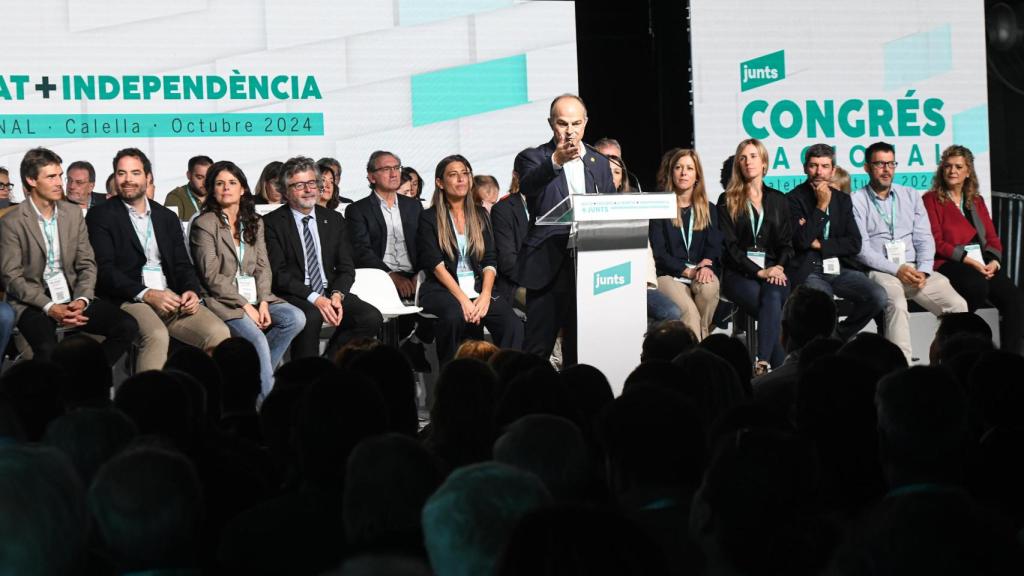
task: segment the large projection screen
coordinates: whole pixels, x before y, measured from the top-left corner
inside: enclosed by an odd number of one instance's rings
[[[185,181],[187,158],[200,154],[237,162],[254,185],[265,163],[297,155],[337,157],[342,165],[341,194],[357,200],[368,193],[364,166],[372,150],[389,149],[425,177],[424,197],[430,198],[435,164],[447,154],[462,153],[472,162],[476,174],[492,174],[507,189],[516,153],[551,137],[545,122],[551,97],[577,90],[574,3],[497,0],[211,0],[40,0],[4,6],[4,42],[0,54],[0,165],[10,168],[17,201],[24,197],[17,165],[27,148],[46,145],[66,161],[89,160],[97,169],[97,190],[101,191],[115,152],[123,147],[140,147],[153,161],[157,201]]]
[[[854,190],[866,184],[863,148],[879,139],[895,144],[898,165],[895,182],[924,190],[930,186],[942,149],[956,142],[973,150],[982,191],[987,198],[991,189],[989,154],[984,9],[979,2],[942,3],[904,0],[824,3],[807,0],[752,2],[741,0],[692,0],[690,4],[693,69],[695,143],[704,160],[706,173],[717,175],[719,166],[743,139],[757,136],[769,150],[768,184],[785,192],[803,181],[802,152],[811,144],[824,141],[837,147],[837,164],[850,171]],[[716,183],[708,191],[715,198],[720,190]]]

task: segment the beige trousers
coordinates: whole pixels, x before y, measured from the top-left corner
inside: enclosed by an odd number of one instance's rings
[[[163,369],[167,359],[169,340],[172,336],[176,339],[205,351],[211,350],[224,340],[231,336],[226,324],[202,304],[194,315],[176,315],[162,319],[147,303],[123,303],[120,308],[136,319],[139,326],[139,352],[136,364],[136,372]]]
[[[870,271],[868,276],[886,291],[887,301],[884,311],[885,329],[885,336],[902,350],[909,365],[912,361],[912,350],[907,299],[911,299],[936,316],[940,316],[948,313],[967,312],[968,308],[966,302],[954,289],[947,278],[939,272],[932,272],[923,288],[918,289],[904,284],[894,275],[877,271]]]
[[[677,305],[682,313],[681,321],[693,331],[698,340],[702,340],[709,335],[714,314],[719,301],[720,284],[718,278],[706,284],[685,284],[668,275],[657,277],[658,289]]]

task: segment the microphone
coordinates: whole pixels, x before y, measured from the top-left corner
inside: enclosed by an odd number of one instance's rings
[[[587,175],[589,175],[591,180],[593,181],[595,190],[594,194],[600,194],[599,187],[598,189],[597,181],[592,172],[588,164],[584,163],[584,167]]]
[[[627,177],[631,182],[635,182],[636,186],[638,192],[643,192],[639,179],[636,175],[627,169],[625,171]]]

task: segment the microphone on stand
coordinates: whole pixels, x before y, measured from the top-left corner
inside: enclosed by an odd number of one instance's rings
[[[631,179],[630,182],[635,182],[636,186],[638,192],[643,192],[639,179],[636,175],[627,169],[625,171],[627,178]]]

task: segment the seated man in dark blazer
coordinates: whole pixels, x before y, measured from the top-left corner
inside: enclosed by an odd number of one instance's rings
[[[221,342],[230,336],[227,326],[201,303],[198,295],[201,287],[185,246],[179,219],[168,209],[148,200],[146,192],[152,170],[149,160],[141,150],[127,147],[115,155],[113,165],[118,196],[90,210],[86,218],[98,268],[97,295],[118,304],[139,323],[140,345],[136,371],[161,370],[166,362],[170,337],[210,353]]]
[[[367,164],[367,178],[371,191],[368,196],[351,204],[346,210],[345,217],[353,251],[353,260],[355,268],[376,268],[388,272],[402,298],[413,298],[415,291],[415,275],[417,271],[417,232],[420,215],[423,209],[419,201],[396,193],[401,184],[401,160],[393,153],[378,150],[372,153]]]
[[[525,301],[525,294],[520,297],[516,296],[519,286],[517,279],[517,261],[529,224],[529,217],[524,200],[518,189],[518,176],[513,174],[514,185],[509,194],[491,207],[490,216],[494,238],[497,260],[497,275],[495,291],[506,296],[510,302],[518,302],[521,306]]]
[[[267,250],[273,273],[272,291],[306,313],[306,326],[292,341],[292,359],[319,355],[319,336],[323,322],[336,327],[325,352],[329,358],[343,345],[352,339],[376,337],[383,322],[380,311],[349,292],[355,277],[345,220],[340,214],[317,205],[321,187],[321,174],[312,158],[296,157],[288,160],[281,168],[278,185],[288,205],[272,212],[264,217]]]
[[[569,228],[565,226],[538,226],[534,222],[571,194],[615,193],[608,159],[582,142],[587,120],[587,112],[583,100],[571,93],[556,98],[551,104],[548,122],[553,132],[552,140],[538,147],[524,150],[516,157],[514,170],[520,177],[520,191],[526,200],[530,216],[530,225],[517,261],[518,282],[526,288],[527,320],[524,349],[528,352],[547,358],[551,354],[559,329],[563,330],[563,366],[576,364],[576,296],[573,247],[569,246]]]
[[[57,346],[56,327],[79,328],[85,332],[104,336],[103,351],[109,364],[114,364],[128,348],[138,333],[138,326],[133,318],[110,303],[95,298],[97,268],[81,210],[74,204],[63,201],[61,158],[49,149],[36,148],[27,152],[21,163],[21,176],[26,192],[26,200],[4,217],[0,230],[0,277],[7,291],[6,296],[17,318],[17,326],[38,360],[48,360]]]
[[[844,341],[857,334],[867,323],[881,312],[886,302],[886,292],[862,272],[856,257],[861,249],[862,239],[855,220],[850,196],[831,187],[830,183],[834,168],[834,149],[826,144],[815,144],[808,148],[804,168],[808,179],[787,194],[792,220],[794,256],[790,263],[789,276],[793,287],[804,285],[850,301],[854,306],[848,316],[836,325],[836,335]]]

